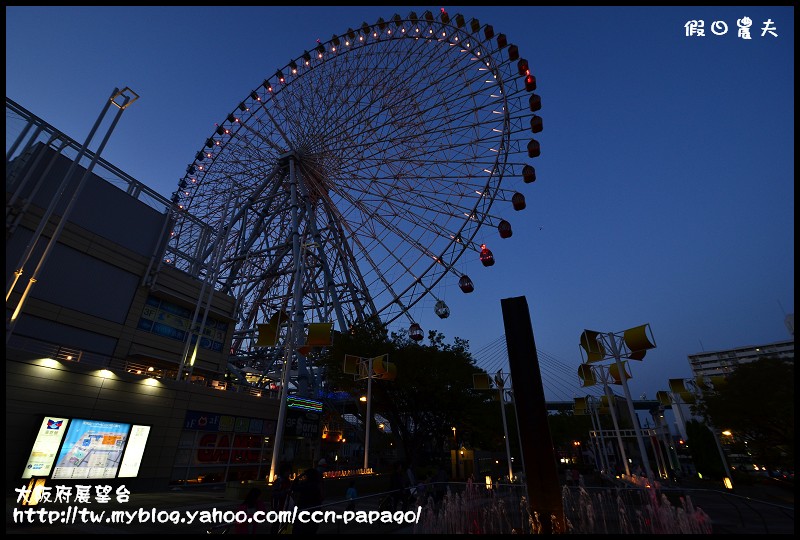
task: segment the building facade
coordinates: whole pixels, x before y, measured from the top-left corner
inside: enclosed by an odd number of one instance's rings
[[[18,115],[28,123],[10,149],[7,141],[6,306],[6,483],[17,487],[43,464],[32,449],[47,426],[111,426],[122,431],[102,435],[87,428],[84,436],[58,455],[59,478],[93,478],[88,469],[99,470],[98,462],[115,464],[138,425],[147,436],[135,477],[124,480],[129,487],[148,490],[195,483],[264,479],[269,472],[279,406],[278,392],[229,384],[226,375],[235,320],[236,299],[163,262],[162,254],[171,230],[170,202],[100,158],[90,164],[91,152],[81,156],[76,142],[7,99],[7,115]]]
[[[703,352],[687,356],[694,376],[713,376],[730,374],[739,365],[751,362],[764,357],[770,357],[782,359],[794,359],[794,340],[776,342],[755,346],[748,346],[719,351]]]

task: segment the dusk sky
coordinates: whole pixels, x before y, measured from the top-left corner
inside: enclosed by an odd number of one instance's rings
[[[102,157],[168,198],[214,128],[262,81],[321,40],[398,13],[448,10],[492,25],[529,60],[542,100],[541,156],[535,159],[537,182],[524,185],[527,209],[507,214],[515,234],[501,241],[495,230],[482,232],[498,263],[485,269],[475,257],[465,263],[476,292],[465,296],[452,281],[436,291],[451,306],[451,316],[443,321],[433,314],[433,300],[418,303],[413,314],[424,329],[468,339],[480,365],[495,367],[498,351],[504,351],[501,298],[526,296],[537,346],[549,366],[544,376],[547,399],[562,400],[585,394],[578,383],[579,337],[584,329],[615,333],[649,322],[657,347],[632,366],[631,393],[653,398],[657,390],[668,389],[668,378],[691,377],[688,354],[790,340],[783,318],[794,310],[794,8],[785,6],[569,7],[406,6],[282,7],[6,7],[6,96],[79,142],[84,140],[113,88],[129,86],[141,97],[125,111]],[[685,23],[703,19],[705,36],[686,36]],[[751,18],[750,40],[737,37],[737,19]],[[726,22],[728,33],[720,33],[714,21]]]

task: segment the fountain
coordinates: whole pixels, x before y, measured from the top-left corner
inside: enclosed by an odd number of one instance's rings
[[[711,518],[701,509],[694,506],[689,496],[680,496],[678,505],[673,505],[664,493],[652,488],[590,488],[584,487],[574,488],[563,486],[562,493],[565,521],[557,530],[572,534],[712,534]],[[438,505],[431,496],[417,503],[423,506],[421,519],[414,529],[414,533],[431,534],[537,534],[543,532],[538,512],[529,513],[524,484],[510,484],[490,486],[468,482],[464,484],[449,485],[445,495]]]

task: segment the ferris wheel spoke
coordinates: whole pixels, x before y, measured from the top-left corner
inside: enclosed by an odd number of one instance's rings
[[[433,266],[438,260],[436,256],[429,251],[428,247],[423,245],[413,237],[406,232],[397,227],[383,216],[377,213],[373,213],[371,217],[388,231],[392,231],[394,235],[410,245],[416,246],[420,256],[426,256],[433,261],[429,266]],[[403,267],[405,271],[413,274],[410,267],[400,258],[396,256],[396,250],[392,247],[387,246],[378,236],[374,237],[387,252],[393,256],[399,265]],[[351,199],[351,204],[358,205],[357,201]],[[421,279],[417,275],[416,280]],[[430,269],[426,267],[425,271]]]
[[[353,304],[354,310],[361,318],[352,322],[359,322],[365,318],[365,310],[369,309],[369,313],[378,313],[369,292],[363,274],[357,263],[355,256],[345,234],[346,222],[335,217],[337,214],[336,210],[326,199],[323,204],[329,223],[328,229],[333,237],[332,244],[336,246],[337,263],[336,267],[344,276],[343,290],[347,292]],[[351,234],[350,238],[357,242],[356,236]]]
[[[322,198],[320,206],[323,210],[323,216],[327,218],[327,225],[323,228],[331,233],[332,239],[330,245],[339,246],[335,259],[339,263],[335,266],[341,268],[345,277],[345,282],[342,290],[348,291],[351,298],[363,298],[363,294],[359,293],[355,285],[353,273],[358,281],[362,284],[362,291],[366,291],[363,278],[360,273],[347,243],[341,227],[341,221],[334,219],[334,207],[327,196]],[[300,170],[307,177],[322,177],[314,168],[301,163]],[[321,233],[313,218],[310,223],[315,235],[321,238]],[[358,316],[363,318],[363,311],[357,305]],[[309,209],[309,215],[313,215],[313,210]]]

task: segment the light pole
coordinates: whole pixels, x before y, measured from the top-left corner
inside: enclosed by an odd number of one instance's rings
[[[368,365],[367,372],[367,377],[366,416],[366,420],[365,422],[366,426],[364,456],[363,467],[365,470],[369,468],[369,456],[370,434],[370,429],[372,421],[371,411],[372,395],[373,365],[373,358],[369,358],[367,361]]]
[[[513,482],[513,472],[509,438],[508,433],[505,406],[505,388],[506,384],[510,379],[510,374],[504,374],[502,370],[498,370],[493,379],[489,378],[488,374],[480,373],[473,375],[473,388],[479,390],[485,390],[492,389],[492,382],[498,391],[498,396],[500,404],[504,432],[504,436],[507,459],[508,474],[509,482]],[[455,427],[453,427],[454,435],[455,438]]]
[[[662,395],[669,398],[677,407],[672,408],[680,410],[681,401],[687,403],[694,403],[698,396],[702,396],[703,390],[713,390],[725,384],[725,378],[720,376],[705,378],[699,376],[696,380],[690,379],[670,379],[669,383],[671,391],[669,392],[661,391]],[[726,457],[720,442],[720,431],[706,420],[705,425],[712,433],[721,461],[725,475],[723,483],[727,489],[733,489],[732,478]],[[683,422],[685,432],[685,421],[681,418]]]
[[[459,450],[457,441],[457,437],[456,435],[457,431],[455,426],[451,428],[453,432],[454,446],[453,454],[454,458],[453,469],[453,476],[454,480],[459,478]]]
[[[647,454],[642,435],[638,417],[635,412],[633,402],[627,382],[628,378],[627,372],[621,362],[621,358],[622,352],[616,336],[612,333],[605,334],[607,341],[619,373],[628,408],[633,426],[636,436],[637,442],[647,478],[654,479]]]
[[[627,475],[630,476],[630,469],[617,418],[615,403],[615,397],[608,385],[610,376],[608,371],[608,367],[600,365],[581,364],[578,369],[578,373],[584,387],[594,385],[598,379],[602,382],[606,401],[607,399],[609,412],[614,426],[614,432],[616,436],[621,459]]]
[[[642,360],[649,349],[655,348],[655,344],[649,329],[649,323],[617,333],[609,332],[603,333],[585,329],[580,338],[580,345],[587,358],[587,363],[613,359],[615,363],[607,368],[613,374],[616,382],[622,385],[645,472],[650,480],[653,476],[633,402],[627,382],[629,376],[622,358],[634,360]],[[626,469],[628,469],[628,464],[626,459]]]
[[[357,378],[363,379],[367,378],[367,396],[360,401],[366,401],[365,437],[363,469],[369,469],[370,426],[372,421],[371,405],[372,401],[372,382],[373,378],[384,380],[393,380],[396,376],[396,368],[395,364],[388,362],[388,354],[367,358],[346,354],[344,360],[343,372],[352,375]]]
[[[498,371],[494,380],[497,385],[499,394],[499,399],[501,408],[505,443],[507,458],[509,484],[513,482],[513,472],[510,448],[510,443],[508,433],[505,409],[505,404],[504,375],[502,371]]]

